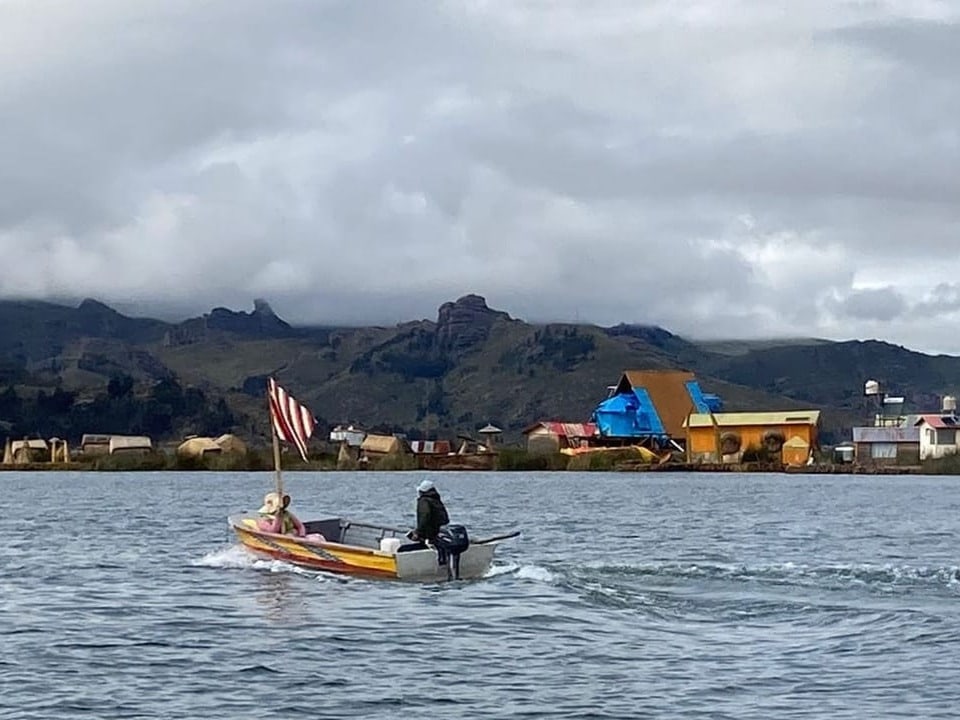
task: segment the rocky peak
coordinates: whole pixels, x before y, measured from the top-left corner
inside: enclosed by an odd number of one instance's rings
[[[638,339],[655,346],[664,346],[669,342],[677,339],[676,336],[661,327],[654,325],[648,325],[626,324],[623,323],[606,329],[606,334],[612,337],[624,336]]]
[[[289,336],[296,333],[291,326],[276,315],[266,300],[258,299],[254,303],[254,310],[249,313],[233,311],[222,307],[214,308],[206,318],[206,328],[250,336],[269,337],[282,337]]]
[[[79,305],[77,309],[81,314],[90,315],[118,315],[118,313],[107,305],[97,300],[90,298],[85,298]]]
[[[255,316],[263,316],[277,318],[275,313],[269,303],[264,299],[258,298],[254,300],[254,309],[252,315]]]
[[[510,316],[506,312],[492,310],[487,305],[484,297],[469,293],[454,302],[447,302],[441,305],[438,312],[437,331],[437,340],[441,349],[458,352],[467,350],[485,341],[488,336],[491,325],[499,319],[509,320]]]
[[[83,300],[77,308],[76,321],[81,333],[94,336],[111,336],[121,331],[124,317],[104,303],[88,298]]]
[[[200,318],[195,318],[181,323],[167,332],[163,342],[168,345],[181,345],[206,341],[209,331],[218,331],[256,338],[270,338],[289,337],[298,333],[291,326],[276,315],[267,301],[256,298],[253,311],[248,313],[233,311],[224,307],[216,307],[209,313]]]

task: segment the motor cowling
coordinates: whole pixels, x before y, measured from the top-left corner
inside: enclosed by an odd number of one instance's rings
[[[464,552],[468,549],[470,543],[467,529],[461,525],[453,525],[449,524],[441,527],[438,533],[436,541],[436,545],[451,554],[458,555]]]

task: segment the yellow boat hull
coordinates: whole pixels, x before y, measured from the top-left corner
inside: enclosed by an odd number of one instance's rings
[[[242,545],[257,556],[288,562],[296,566],[319,571],[372,578],[423,581],[440,581],[450,579],[449,566],[439,564],[435,549],[422,549],[403,552],[380,550],[381,540],[385,538],[402,538],[403,530],[334,519],[306,523],[308,534],[321,531],[325,537],[339,537],[340,542],[264,532],[258,528],[256,517],[248,515],[230,517],[228,521]],[[503,540],[518,536],[519,531],[502,536],[474,542],[460,555],[460,579],[481,578],[491,566],[496,546]]]
[[[320,541],[310,541],[303,538],[262,532],[256,526],[256,521],[251,518],[244,518],[238,523],[231,523],[241,545],[261,556],[288,562],[298,566],[338,573],[393,578],[397,577],[396,556],[376,550]]]

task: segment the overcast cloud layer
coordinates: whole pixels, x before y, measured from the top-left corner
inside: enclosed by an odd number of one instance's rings
[[[1,297],[95,298],[158,313],[198,314],[218,304],[245,310],[263,296],[290,322],[387,323],[435,315],[439,303],[474,291],[493,306],[529,320],[656,323],[687,336],[767,336],[878,337],[926,351],[960,353],[960,18],[957,3],[934,0],[688,0],[449,0],[444,2],[327,0],[0,0],[0,203]]]

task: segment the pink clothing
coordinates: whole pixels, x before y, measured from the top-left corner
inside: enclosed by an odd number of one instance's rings
[[[294,515],[288,511],[283,511],[283,529],[281,529],[281,514],[260,516],[257,521],[257,526],[261,531],[274,533],[291,534],[302,538],[306,533],[305,528],[302,522]]]

